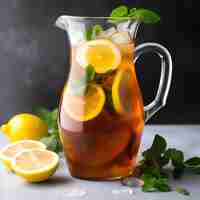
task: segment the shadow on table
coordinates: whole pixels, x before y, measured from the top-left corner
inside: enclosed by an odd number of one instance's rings
[[[53,187],[61,185],[65,185],[70,184],[75,181],[72,178],[64,176],[56,175],[53,176],[46,181],[45,182],[35,183],[34,184],[32,183],[31,182],[32,187],[38,187],[36,186],[43,187]],[[30,184],[30,183],[26,183],[29,184]]]

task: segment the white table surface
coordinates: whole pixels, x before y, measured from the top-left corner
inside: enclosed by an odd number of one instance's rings
[[[200,176],[186,175],[180,180],[176,181],[172,180],[172,185],[186,187],[191,192],[191,196],[184,196],[176,192],[162,193],[144,193],[138,188],[129,188],[121,185],[119,181],[111,182],[102,182],[86,181],[72,178],[68,172],[65,163],[62,161],[59,169],[56,173],[48,182],[37,184],[29,184],[19,177],[18,177],[11,173],[6,172],[2,165],[0,165],[0,200],[72,200],[146,200],[181,200],[185,199],[196,200],[200,200]],[[174,125],[168,126],[157,126],[146,126],[144,132],[142,142],[141,151],[148,147],[152,142],[154,134],[160,134],[166,138],[170,147],[175,147],[184,151],[186,157],[196,156],[200,156],[200,126],[185,125],[181,126]],[[0,133],[0,147],[4,146],[7,142],[6,138]]]

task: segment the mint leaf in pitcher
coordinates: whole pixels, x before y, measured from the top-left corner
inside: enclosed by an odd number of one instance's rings
[[[87,89],[88,84],[92,81],[93,81],[93,80],[95,76],[95,70],[93,66],[92,65],[88,65],[85,70],[85,74],[78,80],[73,81],[70,85],[69,92],[70,94],[78,96],[83,96],[85,93]]]
[[[88,41],[96,39],[97,35],[101,33],[103,31],[103,27],[101,25],[97,24],[98,25],[95,25],[91,28],[90,28],[86,31],[85,36],[86,40]]]
[[[90,27],[87,31],[86,29],[85,36],[85,38],[87,41],[92,40],[92,29]]]
[[[92,39],[96,39],[96,36],[102,32],[103,32],[103,27],[102,26],[97,24],[97,25],[94,26],[92,30]]]

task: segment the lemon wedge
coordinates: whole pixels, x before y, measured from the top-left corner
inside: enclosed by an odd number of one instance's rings
[[[12,170],[12,168],[11,164],[12,160],[16,155],[17,154],[22,151],[26,150],[35,149],[46,149],[46,146],[42,143],[38,141],[30,140],[21,140],[23,141],[14,142],[16,143],[9,144],[1,149],[0,152],[0,159],[4,165],[8,170]]]
[[[119,65],[121,61],[121,53],[119,48],[115,44],[110,41],[106,39],[97,39],[99,40],[94,40],[83,43],[77,50],[76,59],[79,64],[85,69],[88,65],[92,65],[95,69],[96,73],[106,73],[107,71],[116,69]]]
[[[105,101],[105,95],[104,91],[100,85],[96,84],[89,84],[87,88],[86,94],[83,96],[75,96],[69,95],[68,91],[67,93],[67,87],[64,91],[63,96],[63,105],[62,103],[65,112],[73,119],[79,121],[87,121],[92,119],[99,115],[101,111],[103,108]]]
[[[11,163],[12,167],[12,168],[17,175],[22,177],[28,181],[31,182],[39,182],[47,180],[50,176],[54,174],[58,166],[59,162],[59,158],[57,154],[51,151],[50,151],[43,149],[36,149],[32,150],[26,150],[19,153],[14,158]]]

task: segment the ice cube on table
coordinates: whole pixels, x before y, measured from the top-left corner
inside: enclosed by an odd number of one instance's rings
[[[131,38],[129,34],[130,33],[123,31],[125,32],[117,32],[115,33],[110,37],[111,41],[117,44],[126,44],[131,42]]]
[[[108,39],[115,33],[117,33],[117,29],[114,27],[110,27],[112,28],[107,29],[99,34],[97,35],[97,39]]]

